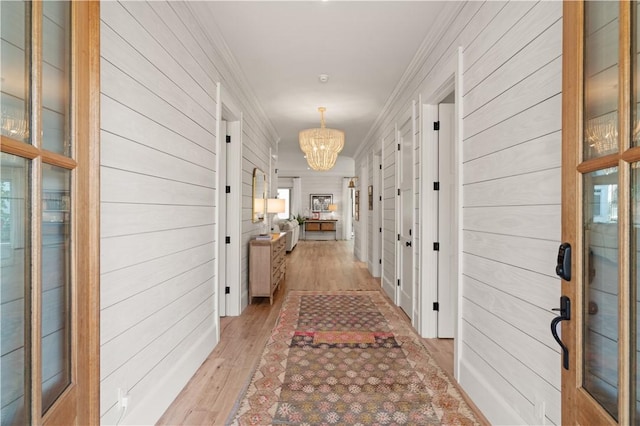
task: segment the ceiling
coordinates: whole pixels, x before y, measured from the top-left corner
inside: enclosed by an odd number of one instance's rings
[[[341,156],[352,157],[374,123],[446,3],[437,1],[215,1],[208,4],[221,33],[240,66],[255,95],[281,138],[278,147],[279,154],[303,156],[298,144],[298,131],[319,126],[320,118],[317,108],[322,105],[327,108],[325,115],[327,127],[344,130],[346,134],[345,143]],[[328,82],[320,83],[319,74],[329,74]]]

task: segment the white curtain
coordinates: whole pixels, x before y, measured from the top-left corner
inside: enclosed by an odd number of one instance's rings
[[[292,179],[293,183],[293,187],[291,195],[291,215],[295,216],[302,215],[301,194],[302,196],[301,185],[301,177],[295,177]]]
[[[343,178],[342,191],[342,205],[341,212],[342,210],[343,230],[343,240],[350,240],[352,237],[351,233],[352,227],[352,221],[351,198],[351,190],[348,186],[349,184],[350,178]]]

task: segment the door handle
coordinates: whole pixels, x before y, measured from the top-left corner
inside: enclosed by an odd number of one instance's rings
[[[563,295],[560,299],[560,308],[553,308],[552,311],[559,311],[560,315],[554,318],[551,322],[551,331],[553,336],[556,341],[560,346],[562,350],[563,363],[563,367],[567,370],[569,369],[569,355],[567,346],[563,342],[560,338],[557,331],[557,326],[563,321],[571,319],[571,302],[568,296]]]
[[[407,247],[411,247],[412,245],[411,241],[407,241],[406,244]]]

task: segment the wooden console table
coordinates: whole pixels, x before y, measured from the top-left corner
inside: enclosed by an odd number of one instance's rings
[[[286,271],[285,250],[285,233],[276,233],[269,235],[272,237],[266,240],[254,239],[249,242],[249,303],[252,302],[253,297],[269,297],[271,305],[273,302],[273,294],[277,288],[280,282],[285,276]]]
[[[310,233],[317,233],[321,234],[333,232],[335,240],[337,240],[337,219],[327,220],[318,220],[308,219],[304,221],[305,236],[305,240],[309,232]]]

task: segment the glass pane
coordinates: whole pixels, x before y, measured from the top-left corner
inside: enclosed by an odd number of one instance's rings
[[[43,169],[42,220],[42,370],[42,390],[43,414],[70,383],[70,361],[71,357],[70,340],[70,258],[71,252],[70,229],[70,185],[71,171],[44,164]]]
[[[1,128],[1,135],[20,141],[29,142],[29,59],[28,52],[30,27],[28,23],[28,3],[20,1],[2,1],[0,5],[1,10],[0,17],[1,21],[0,30],[0,52],[1,56],[0,65],[1,82],[0,87]]]
[[[69,123],[70,72],[70,3],[65,1],[44,1],[43,6],[43,19],[42,24],[43,32],[42,97],[43,107],[42,114],[43,136],[43,148],[58,153],[70,156]]]
[[[1,408],[0,417],[2,425],[29,424],[29,417],[26,408],[30,405],[25,397],[25,390],[29,377],[25,372],[29,365],[29,353],[25,344],[28,340],[28,324],[29,318],[25,316],[25,312],[30,312],[28,298],[30,284],[29,273],[30,268],[29,241],[29,163],[24,159],[5,153],[1,154],[0,181],[0,221],[1,225],[0,240],[1,273],[0,278],[0,307],[1,331],[0,346]]]
[[[584,35],[585,39],[584,64],[584,160],[618,152],[618,72],[619,3],[606,1],[590,1],[584,3],[585,13],[585,22]]]
[[[584,176],[584,266],[584,332],[583,387],[616,419],[618,415],[618,258],[618,168],[611,168],[594,172]]]

